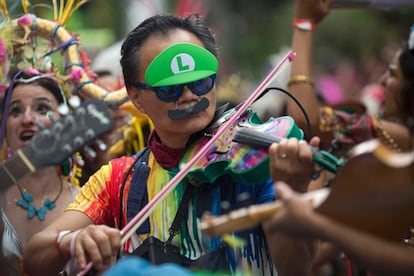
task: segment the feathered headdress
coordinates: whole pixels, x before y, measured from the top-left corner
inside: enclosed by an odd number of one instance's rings
[[[22,71],[33,72],[40,77],[52,77],[59,83],[64,95],[63,99],[72,97],[71,91],[73,87],[79,80],[82,74],[89,76],[88,65],[88,61],[78,48],[78,37],[65,30],[65,26],[75,11],[88,0],[52,0],[54,15],[53,20],[42,19],[31,13],[33,7],[29,0],[21,0],[21,4],[24,15],[14,19],[12,14],[8,8],[6,0],[0,0],[0,9],[3,16],[0,26],[0,81],[2,87],[6,87],[6,83],[10,80],[9,87],[13,87],[13,83]],[[76,159],[77,154],[62,166],[62,174],[70,179],[72,183],[77,184],[80,171]],[[11,91],[6,91],[3,88],[4,100],[4,112],[2,118],[2,127],[0,135],[0,148],[1,148],[5,130],[4,125],[7,114],[8,101]],[[56,58],[64,58],[64,67],[60,68],[54,63],[53,56],[56,52],[62,54]],[[19,72],[13,76],[8,76],[9,72]]]

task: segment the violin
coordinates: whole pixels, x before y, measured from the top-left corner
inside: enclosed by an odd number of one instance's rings
[[[235,142],[233,138],[241,129],[249,129],[258,133],[265,133],[269,136],[274,137],[282,137],[303,139],[303,132],[295,123],[292,117],[286,116],[270,119],[264,124],[255,112],[249,109],[246,113],[237,120],[235,124],[229,127],[208,150],[195,164],[189,172],[186,177],[194,185],[199,185],[205,183],[212,183],[218,178],[223,175],[230,175],[234,179],[241,179],[253,185],[261,182],[269,177],[269,161],[267,149],[263,147],[259,148],[244,144]],[[203,140],[190,146],[182,158],[179,165],[180,168],[184,167],[188,162],[203,145]],[[202,137],[201,140],[209,139],[209,137]]]
[[[348,160],[338,171],[331,187],[317,190],[302,195],[311,202],[316,211],[346,225],[388,240],[401,242],[413,224],[414,204],[414,152],[404,153],[393,152],[378,140],[370,140],[354,147],[348,153]],[[221,216],[213,217],[208,213],[204,213],[200,229],[205,233],[211,235],[219,235],[247,229],[253,227],[282,209],[284,204],[280,201],[276,201],[272,203],[260,205],[252,205]]]
[[[212,183],[219,177],[225,174],[229,174],[235,179],[241,179],[252,185],[260,183],[269,178],[269,168],[268,147],[273,143],[278,143],[284,138],[290,138],[295,137],[300,140],[303,139],[303,131],[297,126],[292,118],[288,116],[284,116],[270,119],[264,124],[253,110],[247,110],[246,114],[238,119],[235,124],[226,130],[226,131],[209,150],[206,155],[199,159],[187,176],[191,183],[196,185],[199,183]],[[328,152],[312,148],[315,161],[322,165],[322,168],[334,173],[343,163],[344,159],[338,159],[333,155]],[[202,145],[204,143],[195,143],[186,152],[181,161],[180,166],[185,165],[186,163]],[[317,178],[316,174],[313,178]]]

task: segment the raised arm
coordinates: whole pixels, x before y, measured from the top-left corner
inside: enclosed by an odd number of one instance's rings
[[[332,0],[296,0],[294,8],[293,25],[292,50],[296,53],[296,57],[292,63],[290,74],[290,80],[288,84],[288,89],[303,106],[309,117],[312,127],[315,131],[314,135],[320,136],[321,134],[317,132],[319,128],[319,103],[315,92],[312,69],[313,63],[312,57],[314,33],[318,24],[330,11]],[[288,114],[293,117],[298,126],[302,128],[309,138],[307,123],[302,112],[293,101],[288,101]]]

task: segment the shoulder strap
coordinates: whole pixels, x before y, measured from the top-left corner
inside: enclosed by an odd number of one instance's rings
[[[145,201],[148,202],[146,184],[148,176],[150,169],[148,165],[147,165],[149,157],[150,151],[148,147],[146,147],[135,154],[136,158],[134,162],[128,170],[124,177],[120,190],[120,212],[119,225],[121,229],[123,226],[123,195],[125,187],[129,175],[133,170],[133,175],[132,177],[128,195],[127,206],[126,204],[127,221],[130,221],[145,203]],[[148,224],[148,232],[149,230],[149,222],[145,222],[142,226]],[[131,207],[133,211],[131,211]]]
[[[186,210],[187,212],[188,205],[192,197],[194,186],[189,183],[185,184],[187,185],[179,206],[175,217],[169,229],[169,233],[170,235],[166,243],[170,244],[175,235],[178,233],[180,225],[184,218]]]

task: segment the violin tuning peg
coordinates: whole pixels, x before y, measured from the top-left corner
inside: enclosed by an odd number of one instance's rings
[[[322,169],[318,169],[320,170],[315,170],[311,173],[310,178],[313,180],[315,180],[319,178],[321,173]]]
[[[223,201],[220,203],[220,207],[223,214],[227,214],[230,213],[231,209],[231,205],[229,201]]]
[[[246,192],[242,193],[237,196],[237,202],[239,207],[247,207],[252,204],[252,202],[250,194]]]
[[[334,140],[331,143],[331,148],[333,152],[339,152],[337,151],[341,150],[342,147],[340,143],[338,142],[340,141]]]

